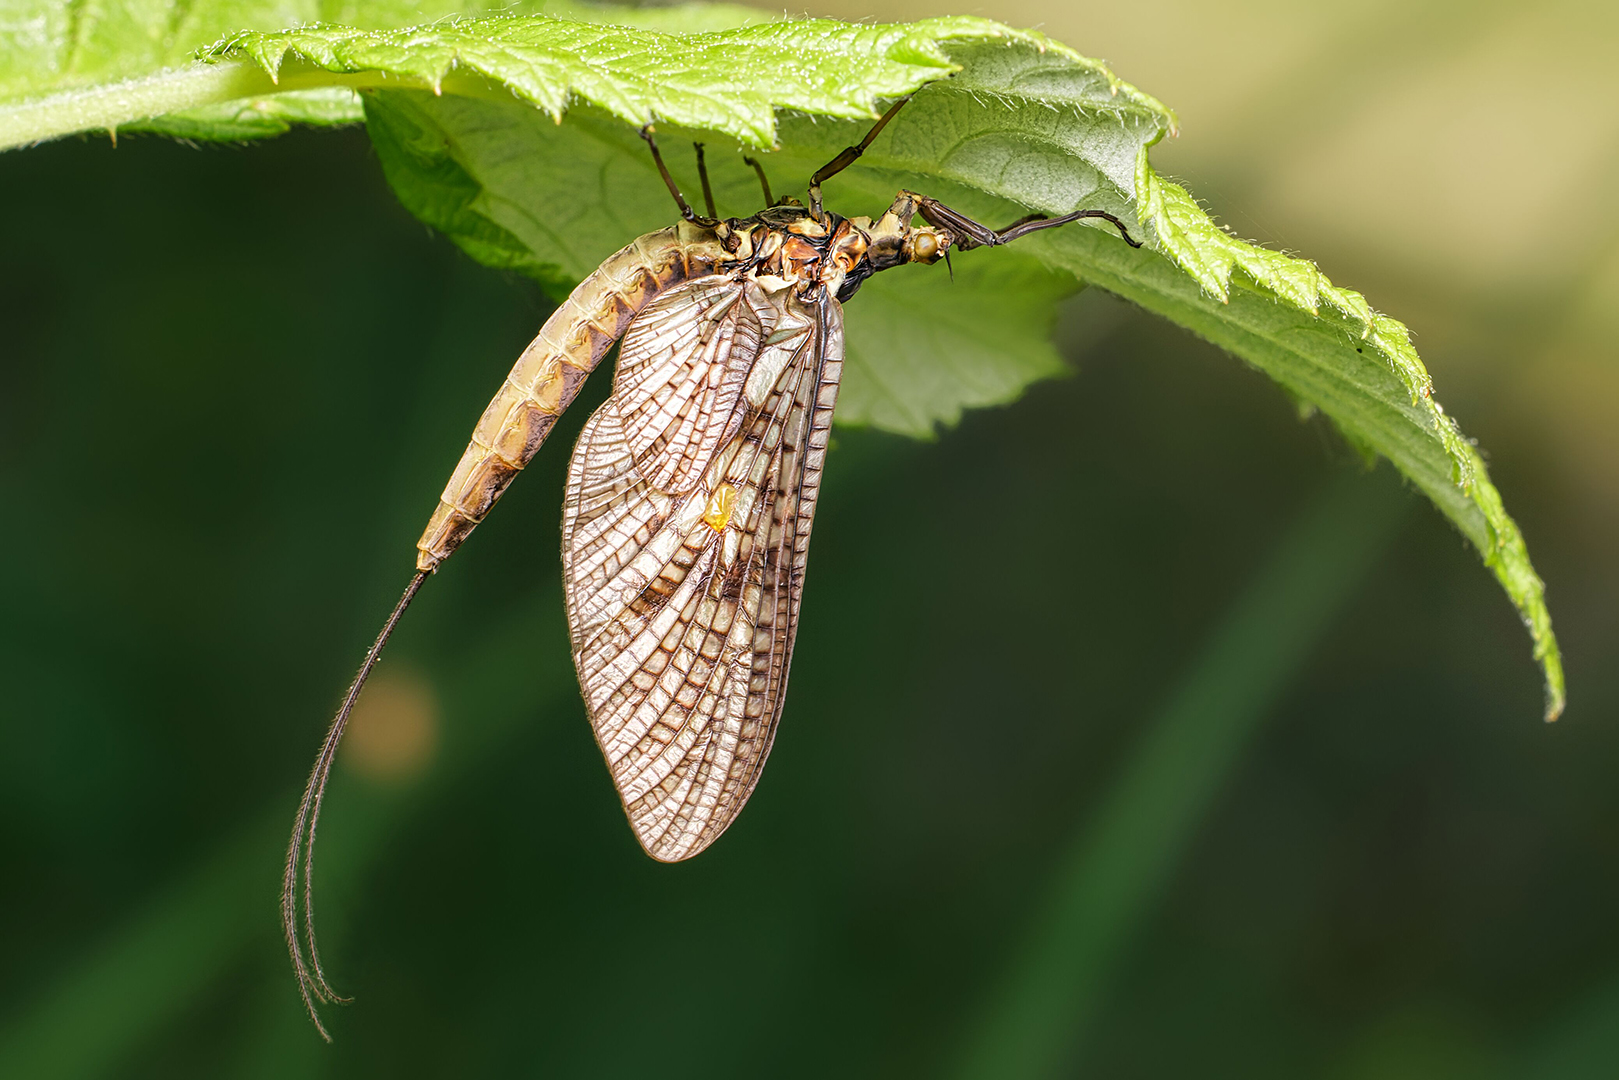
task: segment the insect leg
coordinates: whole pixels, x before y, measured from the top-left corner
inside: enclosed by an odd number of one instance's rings
[[[841,172],[861,156],[887,124],[911,98],[905,97],[897,101],[883,114],[858,145],[847,147],[812,176],[808,189],[811,215],[817,220],[821,219],[823,211],[821,184]]]
[[[1091,209],[1076,212],[1056,218],[1047,218],[1043,215],[1034,215],[1002,230],[997,234],[1002,244],[1033,232],[1062,225],[1086,218],[1102,219],[1112,224],[1131,247],[1140,248],[1142,243],[1132,238],[1127,228],[1116,216],[1104,211]]]
[[[755,170],[761,184],[765,206],[770,207],[775,205],[768,180],[761,164],[755,159],[751,157],[744,157],[744,162]]]
[[[1048,215],[1041,213],[1031,213],[1013,222],[999,231],[1003,234],[1011,230],[1032,222],[1049,220]]]
[[[1091,218],[1106,220],[1117,228],[1124,240],[1132,247],[1141,248],[1141,243],[1132,238],[1125,225],[1117,217],[1105,211],[1089,209],[1054,218],[1041,214],[1030,215],[1000,230],[994,230],[928,197],[915,195],[916,210],[928,223],[938,228],[947,229],[956,234],[956,248],[966,250],[980,246],[1000,246],[1030,233],[1071,223],[1080,219]]]
[[[706,226],[711,226],[717,223],[713,218],[703,218],[696,214],[685,200],[663,161],[654,137],[655,129],[651,123],[641,127],[639,134],[648,145],[656,166],[668,189],[676,202],[682,217],[687,221]]]
[[[694,142],[697,166],[706,207],[709,217],[717,220],[717,213],[704,156],[704,143]]]

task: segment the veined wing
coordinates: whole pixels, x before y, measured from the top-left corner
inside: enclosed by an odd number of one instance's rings
[[[673,492],[689,491],[708,467],[716,451],[737,433],[743,418],[743,387],[766,334],[773,328],[775,309],[754,282],[726,275],[698,278],[668,291],[648,305],[629,326],[621,345],[613,392],[623,423],[623,434],[645,479],[658,489]]]
[[[803,585],[808,543],[842,365],[842,316],[837,302],[826,302],[785,312],[788,322],[804,321],[805,333],[783,337],[780,350],[762,349],[744,385],[741,423],[689,491],[674,494],[651,483],[637,462],[618,390],[587,423],[571,461],[564,513],[564,572],[573,652],[596,736],[640,842],[652,857],[671,862],[697,854],[723,832],[749,797],[768,753],[781,710]]]

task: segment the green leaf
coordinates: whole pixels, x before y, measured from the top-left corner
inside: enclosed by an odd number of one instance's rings
[[[613,20],[649,29],[676,32],[716,29],[767,20],[768,15],[756,9],[722,3],[700,3],[643,10],[601,7],[564,0],[351,0],[195,0],[182,4],[157,1],[67,3],[62,0],[8,0],[0,20],[0,102],[34,99],[53,93],[170,73],[195,61],[195,54],[227,35],[250,29],[269,32],[328,21],[370,30],[394,29],[483,13],[513,15],[546,14],[582,22]]]
[[[325,123],[340,118],[340,107],[275,104],[276,92],[358,90],[386,174],[405,205],[481,261],[530,274],[558,294],[620,245],[673,219],[672,210],[634,129],[654,119],[685,191],[698,190],[682,141],[696,136],[707,143],[721,212],[750,213],[761,200],[741,150],[763,149],[778,192],[797,189],[816,167],[861,136],[881,101],[916,94],[862,161],[835,180],[828,202],[840,212],[878,214],[901,186],[926,192],[988,224],[1091,206],[1137,223],[1149,247],[1134,251],[1107,227],[1073,226],[964,261],[958,286],[936,270],[874,282],[849,306],[852,365],[841,418],[916,434],[955,419],[964,407],[1011,399],[1028,381],[1058,371],[1055,357],[1036,338],[1066,286],[1039,284],[1042,264],[1123,295],[1221,345],[1278,382],[1298,404],[1329,416],[1357,449],[1386,456],[1472,540],[1524,617],[1546,676],[1548,719],[1563,708],[1563,675],[1539,580],[1477,452],[1433,399],[1431,382],[1401,323],[1374,312],[1359,294],[1332,285],[1312,263],[1242,243],[1215,225],[1184,189],[1155,175],[1147,149],[1175,126],[1172,113],[1098,64],[1039,35],[972,18],[933,19],[906,25],[853,25],[811,20],[739,25],[736,9],[548,9],[574,18],[505,15],[392,30],[366,29],[376,21],[233,34],[203,52],[208,62],[115,87],[98,86],[0,107],[0,146],[135,121],[196,137],[274,132],[302,107]],[[22,85],[7,71],[0,89]]]
[[[1068,369],[1050,340],[1056,302],[1076,292],[1079,284],[1069,275],[1056,273],[1026,254],[995,251],[956,257],[954,281],[935,274],[886,274],[871,278],[845,310],[846,362],[836,418],[841,425],[867,425],[919,438],[931,437],[939,424],[954,424],[966,408],[1004,404],[1017,399],[1031,382],[1064,374]]]
[[[123,130],[168,135],[182,140],[239,141],[285,134],[295,124],[330,127],[348,125],[362,121],[364,114],[358,93],[346,87],[331,87],[267,95],[185,110],[138,121]]]
[[[561,0],[363,0],[334,4],[317,0],[195,0],[191,2],[69,3],[58,0],[10,0],[0,18],[0,150],[84,131],[151,130],[191,139],[240,140],[283,133],[289,123],[358,123],[363,115],[351,91],[376,79],[345,78],[325,70],[290,71],[278,81],[254,62],[205,63],[196,55],[226,36],[336,19],[353,30],[381,31],[486,12],[506,17],[549,14],[578,23],[609,21],[669,32],[718,29],[762,21],[769,17],[755,9],[717,2],[650,9],[604,8]]]

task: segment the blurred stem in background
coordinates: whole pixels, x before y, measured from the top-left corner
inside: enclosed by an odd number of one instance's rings
[[[1267,563],[1229,609],[1126,764],[1122,775],[1060,858],[1049,893],[967,1045],[958,1076],[965,1080],[1021,1080],[1066,1075],[1104,1001],[1109,978],[1142,924],[1150,917],[1189,844],[1252,737],[1394,536],[1410,502],[1396,491],[1387,474],[1372,478],[1355,472],[1342,474],[1295,522]]]

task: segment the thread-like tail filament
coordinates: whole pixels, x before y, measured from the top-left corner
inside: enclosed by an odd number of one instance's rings
[[[318,822],[332,765],[354,707],[390,636],[431,571],[420,571],[413,577],[367,654],[326,735],[305,788],[295,820],[284,870],[281,898],[282,921],[289,953],[308,1014],[323,1038],[330,1043],[332,1039],[319,1018],[319,1004],[345,1003],[349,1000],[337,994],[324,975],[316,943],[313,900],[313,856]],[[300,930],[298,897],[300,877],[302,881],[303,916]]]

